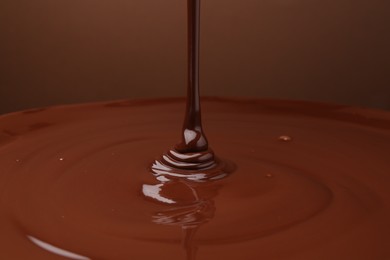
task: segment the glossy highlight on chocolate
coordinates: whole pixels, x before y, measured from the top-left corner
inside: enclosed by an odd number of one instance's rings
[[[190,181],[202,181],[222,179],[235,169],[233,163],[227,163],[217,158],[209,147],[208,141],[203,130],[201,117],[199,65],[200,43],[200,0],[187,0],[188,36],[188,69],[187,96],[185,117],[182,130],[182,141],[152,164],[151,169],[159,181],[164,182],[184,178]],[[148,196],[148,193],[144,195]]]
[[[238,99],[206,98],[203,103],[207,110],[205,120],[218,158],[210,148],[202,126],[199,91],[199,36],[200,0],[188,0],[188,99],[169,99],[126,101],[37,109],[0,116],[0,258],[41,260],[72,259],[80,260],[99,259],[119,260],[126,259],[149,259],[196,260],[232,259],[302,260],[325,259],[384,260],[390,258],[390,192],[388,188],[390,164],[388,159],[390,143],[390,114],[386,112],[331,105],[304,102]],[[153,161],[153,155],[157,155],[172,144],[185,104],[186,110],[181,143]]]
[[[159,183],[142,185],[142,193],[148,199],[170,207],[153,215],[153,222],[160,225],[179,226],[183,232],[182,244],[186,253],[186,260],[196,260],[196,248],[195,238],[200,226],[208,222],[214,217],[215,205],[213,198],[217,193],[217,185],[212,183],[227,176],[236,169],[233,163],[220,160],[209,147],[208,141],[203,130],[201,117],[199,65],[200,41],[200,0],[187,0],[188,16],[188,74],[186,111],[182,131],[182,141],[152,164],[151,170]],[[213,191],[211,198],[208,192],[203,191]]]
[[[390,163],[388,159],[390,143],[390,116],[388,112],[304,102],[236,99],[205,98],[202,103],[205,109],[204,120],[207,125],[208,134],[218,155],[233,161],[236,167],[234,173],[219,180],[202,182],[182,181],[161,183],[150,173],[151,155],[158,155],[176,139],[182,116],[183,99],[168,99],[115,102],[51,108],[35,113],[16,113],[0,117],[1,140],[0,152],[0,256],[4,259],[52,260],[57,259],[199,259],[359,259],[387,259],[390,255],[387,245],[390,240],[390,193],[388,188]],[[144,196],[143,185],[152,185],[149,198]],[[290,136],[290,141],[281,140],[280,136]],[[38,124],[46,127],[37,128],[31,127]]]

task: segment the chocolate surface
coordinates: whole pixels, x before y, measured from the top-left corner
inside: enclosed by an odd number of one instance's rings
[[[227,172],[233,170],[226,166],[215,157],[213,152],[209,147],[208,141],[203,130],[201,116],[199,64],[200,42],[200,0],[187,0],[188,19],[187,23],[188,27],[188,61],[187,84],[187,96],[185,116],[181,134],[182,138],[181,142],[153,163],[151,169],[159,181],[165,182],[171,179],[184,178],[192,180],[202,180],[221,178],[227,175]]]
[[[173,185],[167,184],[148,191],[151,197],[145,197],[143,191],[146,185],[159,185],[149,170],[154,158],[178,140],[177,132],[182,118],[183,99],[128,101],[51,108],[33,113],[15,113],[0,117],[0,255],[2,259],[193,259],[196,251],[196,259],[388,259],[390,255],[390,199],[389,180],[390,114],[386,112],[331,105],[288,101],[242,100],[207,98],[203,103],[205,125],[214,150],[222,161],[235,163],[235,171],[225,178],[204,183],[188,182]]]
[[[390,201],[389,180],[390,117],[388,113],[353,109],[346,107],[282,101],[207,99],[205,103],[208,113],[207,124],[220,157],[216,157],[210,148],[202,127],[199,90],[199,0],[188,0],[188,93],[181,142],[153,162],[150,157],[159,153],[172,141],[183,103],[181,99],[118,102],[32,110],[0,117],[0,257],[7,259],[188,259],[388,259]]]

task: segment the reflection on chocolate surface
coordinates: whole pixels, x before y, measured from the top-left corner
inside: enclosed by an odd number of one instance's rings
[[[389,180],[390,115],[384,112],[310,103],[261,100],[242,100],[206,98],[203,102],[204,120],[209,138],[218,157],[234,162],[235,171],[226,178],[205,183],[181,182],[178,186],[160,182],[150,173],[151,155],[158,156],[175,142],[183,115],[184,100],[149,100],[146,107],[140,101],[128,106],[114,108],[99,104],[54,108],[41,113],[29,114],[16,113],[0,118],[0,129],[25,129],[36,122],[51,122],[55,124],[47,128],[24,132],[11,142],[0,146],[0,256],[5,259],[59,260],[59,255],[71,259],[186,259],[186,253],[182,250],[183,236],[189,257],[196,255],[197,259],[359,259],[386,259],[390,257],[387,245],[390,240],[390,193],[388,187]],[[164,203],[152,196],[146,198],[142,190],[144,184],[153,187],[150,192],[175,203]],[[278,140],[282,135],[293,139],[288,142]]]
[[[390,115],[386,112],[357,109],[348,107],[290,101],[206,99],[204,103],[208,130],[216,153],[211,149],[202,126],[199,91],[199,0],[188,0],[188,92],[185,117],[180,142],[170,150],[153,161],[151,156],[161,154],[173,141],[184,103],[181,99],[126,101],[32,110],[0,116],[0,257],[6,259],[29,259],[33,260],[76,259],[80,260],[97,259],[187,259],[284,259],[288,260],[324,259],[385,260],[389,258],[390,226],[389,156],[390,138]]]

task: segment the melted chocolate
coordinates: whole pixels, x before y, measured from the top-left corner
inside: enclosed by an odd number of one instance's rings
[[[200,100],[199,75],[200,29],[200,0],[187,0],[188,18],[188,83],[186,111],[183,127],[182,138],[182,142],[175,147],[176,150],[181,153],[194,153],[207,151],[208,147],[208,142],[202,128]]]
[[[202,103],[207,112],[204,116],[209,136],[218,155],[235,162],[236,170],[226,178],[207,182],[181,181],[160,183],[149,171],[151,154],[157,155],[176,139],[175,129],[180,129],[181,109],[186,103],[181,99],[128,102],[62,107],[29,114],[17,113],[0,117],[0,132],[14,135],[3,134],[0,146],[0,259],[64,259],[192,259],[220,259],[389,259],[390,253],[387,245],[390,241],[390,192],[388,188],[390,163],[388,159],[390,143],[390,114],[386,112],[300,102],[257,100],[206,99]],[[150,196],[145,198],[144,185],[154,186],[146,189]],[[47,126],[32,130],[36,124]]]
[[[209,147],[207,139],[202,127],[200,98],[199,75],[200,29],[200,0],[187,0],[188,18],[188,75],[187,94],[186,111],[182,131],[182,141],[152,164],[151,170],[159,181],[164,182],[174,179],[183,178],[193,181],[203,181],[219,179],[227,176],[229,172],[233,171],[234,167],[232,164],[229,165],[215,157],[214,153]]]
[[[151,154],[156,154],[170,144],[183,102],[179,100],[124,102],[34,110],[0,117],[0,255],[2,259],[111,259],[221,259],[389,259],[390,255],[387,245],[390,241],[390,192],[388,188],[390,164],[388,158],[390,143],[390,117],[388,113],[356,110],[343,107],[323,106],[307,103],[248,100],[238,101],[220,99],[206,100],[209,113],[208,122],[215,146],[223,157],[233,160],[235,164],[215,157],[209,146],[202,128],[199,94],[199,0],[188,0],[188,17],[189,61],[187,105],[181,143],[151,164],[149,160]],[[178,250],[178,244],[182,244],[183,251]]]
[[[183,232],[182,244],[186,252],[186,260],[192,260],[196,258],[196,251],[195,236],[199,228],[213,218],[215,210],[213,197],[217,194],[215,190],[216,185],[211,185],[212,196],[204,196],[210,188],[210,182],[222,179],[235,169],[234,165],[216,158],[213,152],[210,148],[202,127],[199,84],[200,20],[200,0],[187,0],[188,14],[188,77],[186,111],[182,131],[182,141],[160,158],[153,163],[151,169],[158,182],[153,184],[143,184],[142,191],[145,198],[164,205],[168,205],[167,209],[159,212],[153,216],[154,222],[158,224],[180,226]]]

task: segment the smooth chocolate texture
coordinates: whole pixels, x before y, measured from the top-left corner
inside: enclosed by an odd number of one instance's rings
[[[200,48],[200,0],[187,0],[188,18],[188,68],[187,99],[185,119],[183,125],[182,142],[175,147],[176,150],[181,153],[196,152],[202,152],[208,150],[208,142],[202,128],[200,98],[200,81],[199,70]]]
[[[353,109],[348,107],[281,101],[206,99],[209,116],[208,124],[222,159],[216,157],[210,149],[202,127],[199,90],[199,54],[200,0],[188,0],[188,91],[181,143],[153,162],[150,156],[167,145],[172,137],[183,102],[179,99],[120,102],[34,110],[3,116],[0,120],[0,229],[0,256],[9,259],[212,259],[386,259],[390,256],[386,245],[389,241],[390,193],[387,188],[389,179],[390,117],[388,113]]]
[[[195,255],[197,259],[332,259],[383,260],[389,258],[390,226],[389,154],[390,140],[390,116],[388,112],[304,102],[260,100],[240,100],[207,98],[202,101],[204,123],[216,154],[221,158],[234,162],[236,169],[228,177],[199,184],[188,182],[177,185],[166,184],[157,194],[174,202],[169,204],[146,198],[142,192],[143,184],[159,184],[149,170],[153,155],[158,155],[177,140],[177,130],[183,117],[182,109],[185,104],[184,99],[170,99],[116,102],[52,108],[32,113],[15,113],[0,117],[0,255],[2,259],[67,259],[58,255],[68,253],[68,259],[188,259]],[[289,140],[281,140],[280,136],[289,136]]]
[[[188,51],[187,96],[185,116],[181,134],[182,138],[181,142],[152,164],[151,170],[159,181],[163,183],[171,180],[175,181],[185,179],[192,181],[203,181],[220,179],[227,176],[229,172],[234,171],[234,166],[218,159],[209,147],[208,141],[203,130],[201,116],[200,91],[199,59],[200,57],[200,0],[187,0],[188,22],[188,40],[187,45]],[[162,184],[158,184],[154,189],[159,189]]]

